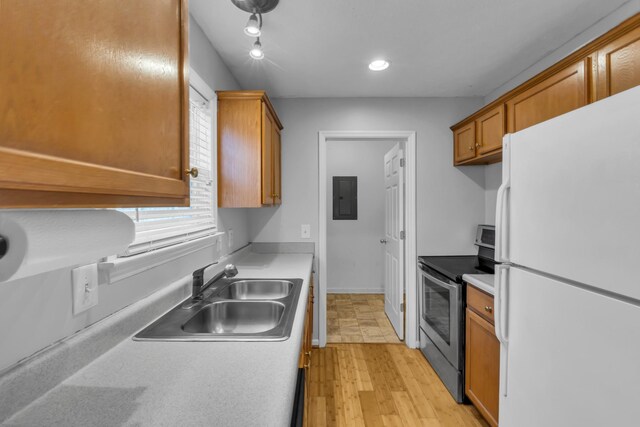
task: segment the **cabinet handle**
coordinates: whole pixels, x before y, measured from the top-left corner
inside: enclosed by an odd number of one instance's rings
[[[474,147],[470,146],[468,147],[470,151],[473,151],[474,149]]]
[[[485,311],[486,311],[490,313],[492,313],[493,309],[494,308],[490,306],[486,306],[484,307]]]
[[[197,168],[195,167],[190,168],[192,169],[186,169],[185,172],[188,176],[189,175],[194,178],[198,177],[199,172]]]
[[[305,352],[305,355],[309,356],[310,359],[311,355],[311,351],[307,351],[309,352]]]
[[[482,146],[478,143],[477,142],[475,146],[478,147]]]

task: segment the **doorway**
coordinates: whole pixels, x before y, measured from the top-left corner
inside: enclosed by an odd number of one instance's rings
[[[327,144],[327,232],[327,343],[399,343],[403,338],[402,326],[404,321],[399,304],[391,304],[402,298],[403,288],[396,288],[404,284],[396,268],[399,259],[397,233],[392,231],[391,223],[404,222],[404,216],[398,221],[398,209],[388,209],[393,197],[398,204],[398,175],[404,172],[398,168],[397,158],[403,144],[392,140],[355,140],[336,141]],[[393,188],[386,188],[390,177],[396,179]],[[389,295],[389,284],[395,285],[395,295]],[[390,319],[396,320],[393,327]],[[399,324],[400,330],[393,328]]]
[[[401,342],[396,331],[405,336],[406,345],[413,348],[417,347],[417,297],[416,290],[417,268],[416,260],[415,165],[416,141],[415,132],[319,132],[319,178],[320,185],[319,240],[318,343],[321,347],[325,347],[329,334],[332,342]],[[378,189],[383,201],[379,231],[367,231],[362,234],[370,240],[374,239],[375,246],[370,242],[365,246],[370,251],[375,248],[371,255],[377,262],[374,267],[365,268],[361,265],[351,265],[347,269],[339,268],[335,272],[329,261],[336,256],[336,247],[329,239],[337,233],[331,226],[339,222],[346,223],[349,219],[334,221],[334,215],[332,178],[337,175],[349,190],[345,193],[348,197],[356,180],[342,172],[336,175],[328,159],[331,147],[341,143],[349,143],[374,144],[383,150],[377,165],[381,181]],[[385,257],[388,253],[385,248],[390,233],[385,218],[384,201],[387,196],[384,179],[384,154],[390,152],[395,144],[397,166],[401,158],[405,181],[395,182],[395,192],[401,191],[405,199],[403,205],[405,209],[404,221],[400,220],[396,211],[395,224],[405,224],[397,229],[395,235],[399,238],[401,231],[403,238],[401,244],[405,261],[392,263],[395,269],[392,276],[397,278],[395,289],[398,296],[391,300],[385,297],[385,269]],[[359,203],[358,212],[350,212],[350,205],[346,199],[342,210],[338,209],[338,217],[350,218],[356,216],[364,217],[370,214],[367,203]],[[347,273],[365,276],[369,269],[373,270],[375,279],[355,280],[347,278],[340,283],[335,274],[341,279]],[[395,308],[395,325],[390,325],[394,318],[388,307],[385,314],[385,304],[390,302]],[[402,292],[406,292],[406,303],[403,297]],[[354,260],[361,257],[345,257]],[[355,159],[361,162],[365,159]]]

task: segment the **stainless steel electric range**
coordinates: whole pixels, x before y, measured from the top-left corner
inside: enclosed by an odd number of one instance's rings
[[[421,350],[452,395],[457,402],[464,402],[464,362],[465,312],[464,308],[466,293],[462,278],[462,274],[494,274],[494,259],[495,227],[487,225],[479,225],[475,243],[478,248],[478,255],[460,256],[418,256],[419,263],[420,281],[419,285],[420,343]]]

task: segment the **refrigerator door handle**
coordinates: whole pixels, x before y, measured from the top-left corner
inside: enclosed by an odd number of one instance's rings
[[[497,337],[501,344],[508,344],[508,338],[506,333],[507,313],[506,295],[508,284],[508,275],[509,265],[496,265],[497,273],[497,279],[495,282],[495,300],[494,304],[496,309],[494,314],[495,332]]]
[[[505,214],[505,208],[508,209],[507,202],[507,191],[510,187],[510,134],[504,136],[503,145],[503,156],[502,183],[499,188],[497,194],[496,219],[496,231],[495,254],[495,258],[497,262],[509,262],[508,255],[508,219]]]
[[[495,289],[494,302],[495,308],[494,319],[496,336],[500,343],[501,350],[501,354],[499,378],[500,383],[499,388],[502,395],[506,397],[507,393],[508,357],[508,339],[507,332],[508,312],[507,301],[508,283],[509,265],[496,265],[497,273],[497,277],[495,283]]]
[[[497,194],[496,221],[496,234],[495,257],[497,262],[509,262],[505,254],[505,249],[506,243],[504,240],[506,233],[504,229],[504,224],[503,220],[504,216],[504,206],[506,198],[506,193],[508,188],[506,183],[503,183],[499,188]]]

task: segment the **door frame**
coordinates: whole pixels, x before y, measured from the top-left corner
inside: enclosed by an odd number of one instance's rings
[[[327,285],[326,281],[327,273],[327,190],[327,143],[331,141],[361,141],[392,140],[404,143],[405,173],[405,267],[405,290],[406,296],[405,319],[405,344],[411,348],[418,348],[418,323],[417,306],[418,302],[417,283],[417,220],[416,165],[417,143],[415,131],[319,131],[318,136],[319,180],[319,248],[318,301],[319,307],[318,332],[318,344],[321,348],[326,346],[327,336],[327,320],[326,315]]]

